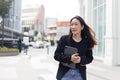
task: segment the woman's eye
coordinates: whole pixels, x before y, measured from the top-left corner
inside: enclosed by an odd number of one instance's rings
[[[76,23],[73,25],[77,26],[79,24]]]
[[[75,25],[76,27],[78,24],[77,23],[74,23],[70,25],[73,26]]]

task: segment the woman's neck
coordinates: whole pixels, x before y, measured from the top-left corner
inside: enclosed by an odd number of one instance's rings
[[[77,34],[74,35],[74,33],[72,37],[74,41],[79,42],[83,39],[82,38],[81,35]]]

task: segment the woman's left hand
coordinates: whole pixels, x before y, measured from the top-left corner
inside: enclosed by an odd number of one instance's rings
[[[80,63],[81,58],[79,57],[81,56],[75,56],[77,57],[75,61],[73,62],[76,63]]]
[[[80,63],[81,59],[80,56],[76,55],[74,56],[73,54],[71,62],[72,61],[74,63]]]

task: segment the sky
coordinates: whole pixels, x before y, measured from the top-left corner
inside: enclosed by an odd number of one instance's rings
[[[42,3],[44,5],[45,9],[45,17],[58,18],[59,21],[63,21],[70,20],[73,16],[78,15],[79,15],[79,5],[78,0],[22,0],[22,9],[30,7],[39,7]]]

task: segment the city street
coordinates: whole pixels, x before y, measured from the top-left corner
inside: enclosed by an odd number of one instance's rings
[[[93,53],[94,59],[92,63],[86,65],[87,80],[119,80],[120,76],[120,39],[120,22],[119,24],[120,16],[120,10],[119,8],[120,4],[120,0],[29,0],[31,1],[25,0],[0,0],[0,80],[56,80],[56,76],[59,62],[54,59],[54,54],[56,47],[60,39],[60,44],[67,44],[72,43],[70,45],[74,47],[80,46],[80,49],[78,51],[80,54],[85,53],[86,56],[83,55],[83,57],[87,58],[87,55],[91,56],[91,51],[87,51],[87,48],[94,48]],[[83,63],[88,62],[92,59],[90,57],[86,59],[82,59]],[[70,36],[70,38],[66,39]],[[74,61],[74,55],[73,58]]]
[[[54,46],[55,47],[45,48],[41,48],[39,49],[30,47],[27,54],[22,51],[20,55],[16,56],[0,57],[0,80],[56,80],[55,78],[57,69],[58,67],[58,62],[54,60],[53,56],[54,52],[54,51],[56,47]],[[112,66],[104,65],[102,62],[95,60],[94,59],[93,63],[88,65],[87,72],[88,80],[116,80],[120,78],[119,73],[120,75],[120,66]]]
[[[0,57],[0,80],[47,80],[52,79],[50,80],[55,80],[55,77],[57,69],[57,65],[58,65],[56,61],[53,58],[53,53],[55,48],[53,47],[52,46],[49,50],[49,54],[47,48],[34,48],[30,47],[26,55],[23,50],[20,55],[16,56],[10,56]]]

